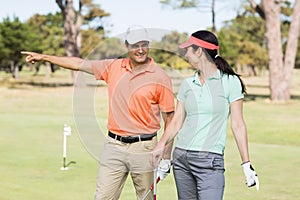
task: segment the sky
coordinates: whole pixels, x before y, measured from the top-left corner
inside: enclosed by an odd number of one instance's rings
[[[142,25],[147,28],[174,30],[182,33],[183,32],[190,34],[195,31],[209,27],[211,27],[211,13],[209,9],[198,9],[194,8],[188,9],[175,10],[168,6],[163,5],[157,0],[93,0],[93,2],[99,4],[105,11],[110,13],[112,15],[104,20],[104,24],[108,25],[109,34],[113,36],[121,34],[125,32],[128,26],[133,25]],[[0,18],[1,22],[6,16],[12,18],[15,16],[19,18],[23,22],[24,22],[36,13],[43,14],[54,13],[59,10],[55,0],[30,0],[26,1],[14,0],[5,1],[5,5],[0,6]],[[216,0],[216,23],[217,29],[221,28],[223,20],[229,20],[235,17],[238,9],[240,0]],[[208,0],[199,0],[204,6]],[[78,0],[74,0],[75,4]]]

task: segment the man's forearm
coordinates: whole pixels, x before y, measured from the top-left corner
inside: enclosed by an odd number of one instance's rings
[[[93,71],[91,66],[91,62],[87,60],[84,60],[80,58],[76,57],[56,56],[52,55],[42,54],[34,52],[25,51],[21,51],[21,54],[27,55],[25,61],[33,64],[36,62],[42,61],[46,61],[64,68],[76,71],[81,71],[93,74]]]
[[[63,57],[48,55],[44,55],[43,60],[46,61],[50,62],[54,64],[62,67],[68,69],[76,71],[86,71],[84,72],[92,73],[91,70],[86,70],[90,68],[90,64],[89,62],[77,57]]]
[[[173,142],[173,140],[172,140],[168,142],[165,147],[163,158],[166,159],[170,159],[172,150]],[[165,128],[164,126],[165,130],[170,124],[174,114],[174,112],[169,112],[171,113],[168,113],[165,119]]]

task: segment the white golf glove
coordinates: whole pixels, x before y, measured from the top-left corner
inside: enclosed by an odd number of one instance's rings
[[[243,169],[246,179],[246,183],[248,187],[256,186],[256,189],[259,190],[259,182],[258,177],[251,164],[250,161],[242,164]]]
[[[170,173],[171,161],[168,159],[162,159],[159,164],[157,170],[157,177],[161,178],[159,179],[161,180],[165,179],[168,174]]]

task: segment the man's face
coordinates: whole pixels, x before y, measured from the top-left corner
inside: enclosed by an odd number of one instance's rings
[[[133,44],[128,44],[127,48],[128,50],[128,55],[131,61],[131,63],[133,66],[133,67],[138,65],[145,64],[147,61],[148,56],[149,52],[149,42],[147,41],[140,41],[140,42]]]

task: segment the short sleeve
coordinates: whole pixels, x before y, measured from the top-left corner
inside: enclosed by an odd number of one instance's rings
[[[244,98],[244,94],[242,92],[242,86],[240,81],[238,77],[234,75],[235,76],[230,75],[229,78],[229,96],[228,98],[230,103],[235,101],[239,99],[243,99]]]
[[[94,75],[97,80],[105,80],[103,81],[108,82],[109,73],[110,69],[109,71],[111,65],[114,60],[112,59],[104,59],[106,60],[92,61],[91,60],[91,64]]]
[[[177,100],[183,102],[187,101],[186,100],[186,92],[188,88],[188,85],[187,80],[183,80],[179,88],[177,95]]]
[[[174,111],[175,106],[174,105],[174,97],[172,87],[172,83],[170,79],[166,76],[163,80],[164,80],[161,85],[160,88],[162,88],[158,91],[160,91],[159,98],[159,105],[162,112],[170,112]]]

